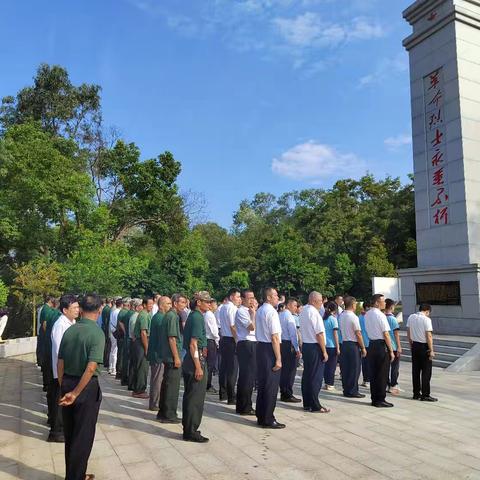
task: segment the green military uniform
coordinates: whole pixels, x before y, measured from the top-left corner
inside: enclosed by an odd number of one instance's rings
[[[131,341],[129,335],[129,325],[130,319],[134,313],[134,311],[125,309],[125,313],[121,318],[119,313],[118,321],[123,324],[126,332],[124,336],[123,343],[123,351],[121,372],[121,385],[125,386],[129,385],[129,363],[130,355]]]
[[[132,382],[133,392],[136,393],[141,393],[145,392],[147,386],[148,368],[149,368],[145,350],[141,338],[141,332],[145,330],[148,337],[150,326],[150,315],[145,309],[139,312],[133,328],[133,334],[135,338],[134,347],[134,378]]]
[[[183,366],[184,391],[182,409],[182,414],[183,434],[184,438],[191,438],[197,434],[202,419],[206,392],[207,376],[208,375],[206,361],[203,355],[203,349],[207,347],[207,342],[204,317],[200,311],[194,310],[189,315],[186,322],[184,332],[184,343],[186,351]],[[195,378],[195,365],[190,352],[190,340],[196,337],[200,363],[203,370],[203,377],[199,382]]]
[[[43,369],[44,354],[45,344],[45,333],[42,327],[42,324],[45,320],[48,310],[52,308],[46,303],[45,303],[41,309],[40,314],[38,320],[38,326],[39,324],[37,343],[36,353],[37,357],[37,364]],[[45,382],[43,387],[46,387]]]
[[[73,404],[62,408],[64,428],[65,444],[66,478],[75,478],[84,479],[86,472],[88,461],[94,441],[96,424],[102,396],[97,377],[99,373],[99,366],[103,361],[105,342],[105,336],[102,330],[92,320],[81,318],[64,333],[59,350],[59,359],[63,359],[64,365],[64,374],[61,387],[62,396],[75,389],[89,362],[97,362],[97,368],[93,376]]]
[[[160,397],[161,383],[163,376],[163,365],[161,349],[161,336],[160,332],[161,326],[164,320],[165,314],[159,311],[151,319],[147,359],[150,364],[150,387],[149,410],[158,410]]]
[[[135,354],[135,342],[133,341],[134,331],[135,326],[139,313],[135,311],[132,311],[132,314],[129,318],[128,326],[127,330],[127,334],[129,346],[128,376],[128,389],[133,391],[133,383],[135,379],[135,360],[134,362]]]
[[[181,376],[181,369],[174,366],[174,361],[171,349],[168,341],[169,337],[174,337],[176,341],[176,345],[179,357],[182,349],[182,335],[180,329],[180,317],[174,309],[171,309],[165,316],[159,330],[160,338],[160,350],[164,366],[164,373],[161,387],[159,411],[156,418],[165,421],[178,421],[177,410],[178,401]]]

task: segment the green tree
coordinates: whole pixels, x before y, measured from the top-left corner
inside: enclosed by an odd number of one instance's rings
[[[0,307],[5,306],[6,304],[9,292],[9,290],[2,280],[0,280]]]
[[[354,278],[356,269],[355,265],[351,260],[347,253],[339,253],[335,255],[334,264],[332,270],[332,281],[335,286],[336,292],[341,294],[349,292],[352,287],[354,283]]]
[[[221,291],[221,295],[225,295],[226,292],[231,288],[235,287],[241,289],[245,289],[250,288],[250,284],[249,275],[247,271],[233,271],[228,275],[221,278],[220,283]]]

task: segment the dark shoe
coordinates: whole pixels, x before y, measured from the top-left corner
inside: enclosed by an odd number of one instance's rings
[[[132,392],[132,397],[142,399],[147,399],[149,398],[149,394],[145,392]]]
[[[424,396],[426,397],[421,397],[420,400],[422,401],[433,402],[437,402],[438,400],[439,399],[429,396]]]
[[[121,386],[128,386],[128,382],[122,381],[121,382]]]
[[[302,401],[302,400],[293,396],[291,397],[285,398],[281,398],[281,401],[288,403],[301,403]]]
[[[56,434],[50,433],[47,439],[47,442],[56,443],[65,443],[65,439],[63,434]]]
[[[198,432],[198,433],[189,436],[183,435],[183,439],[186,441],[187,441],[198,443],[205,443],[209,442],[209,439],[208,438],[203,436]]]
[[[269,424],[265,424],[261,425],[263,428],[272,429],[282,429],[286,427],[286,425],[278,422],[276,421],[272,422],[274,423]]]
[[[179,424],[181,423],[181,419],[177,417],[178,418],[171,419],[163,418],[159,418],[159,421],[164,424]]]
[[[225,401],[228,399],[226,397],[220,396],[219,397],[219,401]]]
[[[393,404],[389,402],[383,401],[382,402],[378,402],[372,403],[372,406],[379,408],[388,408],[393,407]]]
[[[413,395],[412,400],[420,400],[421,398],[421,396],[419,395]]]
[[[311,408],[309,407],[303,407],[303,410],[309,412],[311,411]]]
[[[365,395],[360,393],[356,393],[358,394],[349,395],[345,394],[342,396],[349,398],[365,398]]]
[[[230,405],[236,405],[236,400],[228,400],[227,404]]]
[[[244,416],[255,416],[256,414],[255,410],[251,409],[250,411],[242,412],[237,412],[239,415]]]
[[[207,390],[207,393],[216,394],[219,392],[212,386],[213,387],[207,388],[206,392]]]

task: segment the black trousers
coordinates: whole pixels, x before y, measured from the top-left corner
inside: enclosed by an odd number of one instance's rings
[[[177,409],[179,394],[181,375],[182,377],[182,368],[174,368],[174,363],[164,363],[164,372],[160,392],[160,402],[159,411],[156,418],[173,420],[178,418],[177,413]]]
[[[110,331],[106,330],[105,337],[104,361],[103,363],[104,367],[108,369],[110,367],[109,362],[111,347],[111,342],[109,332]]]
[[[370,340],[369,348],[367,357],[368,359],[370,375],[370,385],[371,399],[372,403],[376,403],[385,401],[390,359],[388,349],[384,340]]]
[[[182,417],[183,433],[184,437],[189,437],[197,432],[202,420],[205,400],[208,371],[205,359],[200,355],[200,360],[203,371],[203,377],[199,382],[195,378],[195,366],[189,352],[188,351],[183,361],[182,369],[184,384],[184,393],[182,403]]]
[[[217,346],[215,340],[209,339],[207,341],[207,364],[208,368],[207,389],[212,388],[212,378],[213,374],[216,370],[217,354]]]
[[[220,349],[221,359],[219,375],[219,385],[220,389],[219,394],[221,400],[227,399],[229,401],[235,401],[235,386],[238,374],[238,363],[236,353],[236,347],[234,337],[222,337],[220,340]]]
[[[411,350],[412,354],[412,374],[413,392],[414,396],[421,396],[425,397],[430,396],[430,383],[432,372],[432,361],[429,357],[428,343],[413,342]]]
[[[271,343],[257,342],[256,356],[257,360],[257,390],[256,413],[258,423],[262,425],[271,425],[275,420],[274,412],[279,388],[280,375],[281,369],[275,372],[271,369],[275,366],[276,361],[274,351]]]
[[[370,382],[370,377],[368,359],[368,347],[366,348],[367,352],[367,356],[366,357],[362,357],[361,361],[362,363],[362,372],[363,382]]]
[[[140,339],[137,339],[133,344],[133,373],[132,386],[134,393],[142,393],[146,391],[147,385],[148,373],[149,365],[146,357],[144,348],[142,343]]]
[[[47,414],[48,422],[50,426],[54,423],[53,417],[55,398],[55,379],[53,378],[53,374],[51,358],[51,353],[45,352],[44,360],[42,368],[43,382],[46,388]],[[50,361],[46,360],[50,357]]]
[[[126,386],[129,384],[129,368],[130,348],[131,341],[127,338],[122,339],[123,345],[123,351],[121,371],[121,385]]]
[[[324,373],[324,369],[323,354],[320,347],[317,343],[303,343],[303,351],[304,369],[301,382],[303,405],[305,409],[310,409],[313,411],[318,411],[322,408],[318,397],[321,389]]]
[[[253,409],[252,402],[252,396],[255,383],[256,373],[256,349],[257,345],[255,341],[244,340],[237,343],[237,354],[239,370],[236,399],[236,413],[245,413],[249,412]]]
[[[361,369],[361,355],[358,344],[357,342],[349,341],[344,340],[341,345],[341,352],[340,359],[342,375],[342,380],[343,394],[349,396],[358,394],[359,392],[358,382]]]
[[[118,347],[117,356],[117,362],[115,367],[116,375],[115,379],[121,379],[122,377],[123,360],[124,350],[124,337],[117,339],[117,349]]]
[[[388,382],[388,386],[390,387],[394,387],[398,384],[399,370],[400,362],[400,358],[398,355],[397,350],[393,353],[395,354],[395,358],[393,362],[391,362],[390,367],[390,372]]]
[[[75,401],[73,405],[62,408],[64,428],[65,444],[66,480],[84,480],[86,473],[88,461],[94,441],[97,419],[102,397],[97,377],[93,377]],[[80,380],[80,377],[75,377],[64,375],[61,390],[62,395],[73,390]]]
[[[50,431],[50,435],[55,436],[59,436],[63,434],[63,420],[62,407],[58,403],[61,396],[61,391],[58,379],[54,379],[52,384],[53,394],[53,399],[51,417]]]
[[[135,342],[131,340],[129,340],[129,350],[128,371],[128,390],[133,390],[133,383],[135,379],[135,353],[134,346]]]
[[[296,354],[291,341],[282,340],[281,347],[281,351],[282,367],[280,377],[280,394],[282,399],[287,399],[293,397],[293,389],[297,368],[297,361]]]
[[[335,375],[335,371],[337,366],[338,358],[337,351],[336,347],[326,347],[328,358],[327,362],[325,362],[324,373],[324,380],[325,384],[332,386],[334,385]]]

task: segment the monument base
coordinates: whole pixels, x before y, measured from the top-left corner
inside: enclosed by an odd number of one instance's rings
[[[442,334],[480,336],[480,266],[476,264],[469,265],[404,269],[398,271],[401,284],[401,293],[404,321],[413,313],[418,310],[418,302],[427,302],[432,304],[432,320],[434,332]],[[458,300],[452,297],[448,298],[438,299],[439,302],[418,298],[418,296],[425,296],[425,291],[428,291],[429,285],[432,285],[432,296],[436,296],[433,289],[447,286],[459,290]]]
[[[20,338],[3,341],[0,345],[0,359],[3,358],[28,354],[36,352],[37,341],[37,337],[27,337],[23,338]]]

